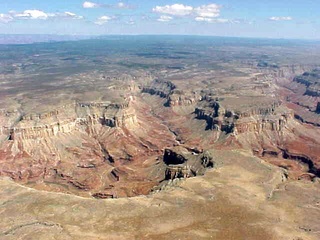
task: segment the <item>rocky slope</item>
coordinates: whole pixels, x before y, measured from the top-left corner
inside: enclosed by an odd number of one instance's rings
[[[300,121],[318,126],[320,125],[320,117],[317,113],[317,105],[320,100],[319,93],[319,74],[318,66],[314,65],[308,65],[304,67],[294,67],[298,70],[293,71],[288,76],[284,77],[277,78],[277,82],[280,87],[278,92],[288,104],[286,105],[290,108],[294,110],[295,115]]]
[[[0,150],[0,159],[1,165],[0,172],[2,176],[9,176],[15,180],[36,188],[56,191],[69,192],[85,196],[89,194],[98,198],[133,196],[147,193],[160,182],[175,178],[189,177],[204,173],[206,167],[213,164],[203,163],[203,157],[192,155],[186,158],[191,160],[179,166],[172,166],[160,157],[166,153],[164,147],[170,147],[176,144],[175,135],[158,119],[150,111],[150,107],[137,96],[130,96],[120,103],[102,102],[79,102],[45,113],[23,115],[11,126],[4,126],[1,133],[6,136]],[[181,169],[188,168],[186,174],[181,174]]]
[[[320,240],[319,209],[320,129],[316,119],[320,114],[316,82],[320,48],[318,43],[286,40],[249,40],[216,38],[118,36],[99,40],[14,47],[6,46],[2,47],[0,66],[0,214],[0,239],[227,239]]]
[[[304,94],[305,95],[306,95],[314,97],[320,97],[320,69],[314,69],[310,72],[304,72],[302,75],[294,77],[293,81],[299,83],[306,86],[306,90]]]
[[[107,144],[102,139],[110,137],[109,144],[113,141],[121,141],[120,139],[130,134],[127,129],[134,130],[139,124],[132,101],[134,101],[132,97],[120,104],[107,102],[76,103],[47,113],[24,115],[12,127],[3,127],[2,133],[7,135],[7,140],[1,146],[1,175],[6,175],[24,183],[33,184],[50,189],[50,184],[61,184],[51,188],[62,192],[71,187],[68,191],[76,192],[76,189],[98,191],[119,180],[119,175],[126,175],[128,170],[117,167],[115,161],[122,158],[126,161],[130,161],[136,151],[144,146],[137,146],[130,150],[121,147],[114,152],[109,153]],[[146,139],[137,141],[136,145],[141,145]],[[157,151],[154,149],[147,152]]]
[[[208,169],[216,166],[217,158],[208,149],[217,150],[244,149],[252,152],[258,157],[283,169],[282,179],[306,179],[316,182],[320,174],[320,154],[318,146],[319,129],[303,124],[297,117],[294,109],[290,109],[285,95],[274,97],[275,91],[283,91],[279,82],[285,81],[302,68],[286,68],[271,69],[247,79],[239,88],[222,86],[224,88],[185,89],[179,81],[165,81],[157,79],[146,84],[141,84],[137,87],[116,87],[108,88],[111,94],[123,96],[116,101],[78,101],[47,112],[27,113],[18,110],[1,112],[1,127],[0,170],[1,176],[7,176],[24,185],[40,190],[68,193],[101,199],[112,198],[131,197],[144,194],[164,192],[175,187],[180,187],[181,179],[203,176]],[[259,91],[262,84],[263,90]]]
[[[96,124],[99,124],[111,127],[132,126],[137,122],[136,116],[133,108],[129,107],[133,97],[125,100],[125,103],[117,104],[106,102],[76,103],[72,105],[63,106],[62,108],[45,113],[35,114],[29,114],[21,116],[17,122],[12,126],[3,126],[1,130],[2,134],[7,135],[8,140],[23,139],[34,139],[55,136],[59,133],[69,133],[80,128],[84,125],[88,127],[87,131],[90,131],[90,127]]]
[[[319,238],[319,203],[316,197],[320,192],[319,185],[306,181],[286,181],[282,170],[274,166],[263,163],[259,159],[244,151],[217,150],[209,152],[215,157],[217,163],[216,167],[206,172],[204,176],[177,181],[173,181],[162,190],[150,195],[124,199],[92,199],[57,193],[53,193],[31,189],[17,184],[7,179],[0,179],[0,188],[3,210],[1,214],[2,220],[0,224],[0,238],[6,240],[24,238],[51,239],[166,239],[171,238],[190,239],[247,239],[276,240],[299,239],[314,240]]]
[[[161,95],[166,101],[165,106],[176,109],[172,111],[182,111],[178,109],[194,107],[193,116],[197,119],[206,121],[205,130],[211,130],[218,148],[222,142],[228,143],[234,146],[249,149],[262,158],[288,170],[290,178],[297,179],[307,175],[310,180],[319,175],[320,165],[317,133],[319,129],[314,129],[315,133],[311,133],[312,130],[307,126],[301,123],[296,111],[289,107],[286,96],[280,94],[278,98],[273,98],[266,95],[252,97],[249,99],[241,95],[237,98],[215,95],[219,90],[214,91],[192,92],[184,92],[178,88],[179,82],[175,82],[175,89],[165,95]],[[273,95],[277,91],[281,92],[282,83],[292,81],[296,81],[294,76],[314,66],[298,66],[284,66],[276,68],[267,68],[263,69],[263,75],[258,77],[264,81],[270,78],[269,85]],[[151,92],[155,92],[157,88],[156,83],[154,83]],[[288,165],[287,159],[293,160]],[[260,80],[254,78],[255,83]]]

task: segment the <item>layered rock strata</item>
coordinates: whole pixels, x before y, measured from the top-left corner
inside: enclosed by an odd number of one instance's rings
[[[176,87],[172,82],[158,79],[156,79],[153,81],[147,86],[142,87],[142,92],[151,94],[152,95],[157,95],[163,98],[167,98],[172,92]]]
[[[163,155],[162,160],[165,165],[165,174],[164,181],[162,181],[160,185],[154,187],[152,191],[157,191],[162,189],[176,179],[183,179],[198,176],[204,175],[206,169],[214,167],[214,161],[212,155],[207,151],[202,151],[204,150],[198,151],[194,150],[185,148],[181,146],[179,146],[169,149],[165,149]]]
[[[121,103],[101,102],[81,102],[59,108],[48,113],[30,114],[17,117],[17,121],[12,125],[8,125],[2,128],[2,134],[7,136],[0,148],[1,175],[10,177],[18,181],[38,189],[67,192],[87,196],[91,193],[96,198],[133,196],[141,194],[146,194],[165,177],[165,168],[162,173],[149,176],[155,166],[157,156],[161,155],[161,149],[174,143],[174,136],[156,119],[150,113],[146,106],[141,103],[137,104],[134,96],[130,96]]]
[[[54,110],[46,113],[23,115],[13,127],[3,126],[0,133],[7,135],[9,140],[20,139],[34,139],[55,136],[59,133],[69,133],[84,126],[84,125],[89,127],[97,124],[101,124],[110,127],[132,126],[137,123],[137,120],[134,109],[130,107],[130,101],[133,99],[131,98],[122,103],[118,104],[107,102],[76,103],[73,105],[64,106],[63,108]]]

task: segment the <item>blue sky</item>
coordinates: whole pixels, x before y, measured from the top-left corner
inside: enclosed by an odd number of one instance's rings
[[[320,39],[320,0],[271,0],[267,1],[257,0],[221,0],[217,1],[197,0],[184,0],[178,1],[162,0],[158,1],[150,0],[129,0],[125,1],[101,0],[84,1],[76,0],[55,1],[33,0],[0,0],[0,34],[66,34],[89,35],[124,34],[177,34],[252,37],[285,38]]]

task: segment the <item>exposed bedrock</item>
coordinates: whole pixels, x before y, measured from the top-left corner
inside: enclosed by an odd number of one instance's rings
[[[302,153],[301,154],[293,153],[286,149],[280,149],[282,152],[282,156],[284,159],[288,159],[293,160],[306,164],[308,167],[308,172],[312,174],[317,177],[320,177],[320,168],[315,165],[312,159],[308,156]]]
[[[162,98],[166,98],[167,100],[164,105],[164,106],[168,107],[181,106],[187,106],[196,104],[196,103],[202,99],[201,95],[194,92],[184,91],[177,89],[177,87],[172,83],[173,82],[156,79],[149,85],[142,88],[142,93],[148,93],[152,95],[156,95]]]
[[[265,126],[261,126],[261,122],[251,123],[246,124],[241,127],[237,126],[238,131],[236,137],[241,146],[245,148],[252,149],[254,153],[272,163],[288,170],[290,178],[299,179],[301,175],[308,173],[309,179],[315,177],[319,177],[320,162],[319,153],[319,148],[317,142],[318,135],[317,130],[312,127],[302,124],[294,118],[292,113],[288,115],[282,115],[276,122],[274,121],[264,122]]]
[[[241,111],[237,110],[226,110],[219,101],[215,101],[203,107],[195,109],[196,118],[205,120],[207,125],[206,129],[209,129],[219,133],[220,132],[227,136],[233,136],[233,139],[243,148],[252,149],[252,151],[260,156],[271,160],[271,162],[282,167],[282,159],[296,162],[296,166],[293,162],[293,167],[288,167],[291,172],[296,169],[291,177],[298,180],[303,175],[305,179],[312,179],[319,176],[320,160],[317,154],[317,134],[312,132],[307,126],[305,126],[295,119],[294,111],[286,107],[287,106],[279,101],[275,101],[267,105],[263,106],[252,107]],[[271,159],[278,159],[277,161]]]
[[[266,95],[262,96],[253,96],[249,101],[247,95],[240,91],[236,93],[237,97],[226,95],[218,95],[219,91],[209,89],[206,91],[200,91],[198,96],[196,92],[181,90],[176,88],[170,91],[161,91],[157,95],[167,99],[165,106],[173,107],[178,106],[193,106],[196,119],[206,120],[206,130],[212,130],[212,143],[222,147],[232,143],[235,146],[250,149],[262,157],[267,156],[294,162],[304,165],[300,168],[298,176],[306,174],[310,177],[317,176],[319,159],[315,156],[309,148],[314,149],[316,140],[308,138],[305,127],[300,122],[296,120],[297,116],[295,109],[288,107],[286,95],[282,95],[283,88],[275,85],[286,86],[294,81],[296,85],[303,85],[305,89],[309,86],[309,91],[305,95],[305,101],[309,102],[309,98],[317,98],[314,93],[309,92],[316,90],[310,82],[295,82],[295,76],[300,75],[304,77],[315,77],[314,71],[312,74],[304,74],[305,72],[310,71],[316,67],[312,65],[293,65],[289,66],[260,66],[260,70],[263,74],[260,76],[262,80],[268,79],[273,88],[270,91],[270,96]],[[166,171],[166,178],[169,179],[190,176],[194,176],[187,163],[186,158],[171,153],[172,160],[167,153],[164,157],[164,162],[167,163],[176,161],[180,164],[170,164]],[[314,107],[309,112],[315,115],[320,112],[319,100],[317,100]],[[153,94],[164,87],[157,87],[158,83],[154,82],[152,93]],[[296,147],[300,141],[305,142],[305,148],[300,148]],[[287,149],[287,155],[282,153],[281,148]],[[303,118],[302,122],[310,122]],[[306,112],[300,116],[305,116]],[[311,162],[315,166],[310,166]]]
[[[215,102],[210,103],[211,108],[206,107],[205,109],[201,108],[196,108],[194,113],[196,114],[196,118],[206,120],[207,124],[206,129],[216,130],[224,132],[228,134],[231,133],[239,134],[243,132],[249,131],[253,131],[260,132],[264,130],[280,131],[285,125],[288,119],[293,118],[293,112],[281,107],[281,102],[276,101],[269,105],[264,107],[264,106],[252,108],[244,111],[231,110],[227,110],[223,108],[219,102],[213,101]]]
[[[286,83],[280,83],[281,89],[278,91],[282,94],[284,99],[288,102],[287,106],[294,110],[296,118],[302,122],[311,124],[315,126],[320,126],[320,122],[319,109],[318,104],[320,100],[320,72],[319,68],[308,69],[302,73],[297,74],[291,78],[288,78]]]
[[[283,65],[281,66],[276,68],[274,67],[264,67],[258,68],[260,71],[278,79],[281,78],[284,80],[292,79],[295,76],[311,70],[317,67],[316,65]]]
[[[240,117],[235,123],[235,134],[239,134],[247,132],[253,132],[260,133],[265,130],[272,131],[279,133],[287,127],[288,121],[292,121],[294,118],[293,112],[281,106],[274,108],[271,107],[267,114],[255,114],[244,117]],[[262,110],[263,111],[266,109]]]
[[[172,92],[176,87],[172,82],[158,79],[153,80],[150,85],[146,86],[143,87],[142,90],[143,93],[148,93],[152,95],[157,95],[163,98],[167,98]]]
[[[320,177],[320,167],[317,163],[317,159],[315,158],[312,159],[308,154],[311,154],[307,152],[298,152],[292,148],[290,149],[281,147],[277,147],[272,149],[271,148],[262,150],[259,155],[263,158],[280,167],[286,169],[289,173],[289,177],[296,179],[302,179],[313,180],[317,177]]]
[[[303,74],[297,76],[292,80],[305,86],[306,88],[304,95],[306,95],[314,97],[320,97],[320,69],[316,68],[318,69],[313,69],[313,70],[308,72],[304,72]]]
[[[202,99],[202,98],[199,94],[192,92],[194,93],[185,93],[181,91],[176,91],[175,89],[172,94],[168,96],[167,103],[166,101],[165,105],[170,107],[179,106],[187,106],[196,104],[196,103]]]
[[[172,146],[176,143],[175,138],[162,121],[152,114],[148,105],[139,98],[129,97],[129,102],[125,101],[119,103],[101,102],[82,102],[45,113],[25,115],[20,117],[15,113],[10,120],[14,125],[8,124],[3,130],[7,137],[0,146],[0,176],[8,176],[17,181],[39,189],[44,189],[49,191],[68,192],[87,197],[92,196],[98,198],[120,197],[133,196],[149,193],[152,188],[165,178],[165,167],[157,167],[157,157],[161,156],[163,148]],[[16,123],[13,119],[19,119]]]
[[[186,162],[188,160],[182,155],[177,153],[172,150],[168,149],[165,149],[164,153],[163,160],[167,165],[174,164],[174,165],[178,164],[182,164]]]
[[[111,127],[134,126],[137,122],[135,111],[130,105],[129,101],[120,104],[105,102],[107,103],[98,103],[94,102],[90,103],[78,103],[74,105],[69,105],[57,110],[55,110],[47,113],[24,115],[16,125],[12,127],[5,126],[1,128],[1,133],[7,135],[8,140],[21,139],[34,139],[55,136],[59,133],[69,133],[77,129],[80,130],[85,130],[90,132],[93,125],[99,124]]]
[[[196,116],[196,118],[206,120],[207,126],[206,125],[206,130],[212,130],[214,129],[220,131],[225,131],[229,133],[233,132],[234,123],[234,119],[238,118],[238,116],[232,112],[228,110],[225,110],[218,101],[210,101],[209,105],[205,108],[196,107],[194,112]]]
[[[181,147],[176,147],[172,149],[165,149],[163,157],[163,161],[166,165],[165,180],[170,180],[177,178],[186,178],[193,177],[199,175],[204,175],[206,168],[214,167],[214,161],[212,156],[210,152],[206,151],[200,153],[197,151],[195,151]]]
[[[55,123],[37,126],[25,127],[3,128],[3,133],[7,135],[8,135],[8,140],[23,139],[32,139],[43,138],[57,135],[58,132],[64,133],[68,133],[74,130],[76,127],[77,122],[76,119],[70,119],[72,120],[68,120],[60,121]]]

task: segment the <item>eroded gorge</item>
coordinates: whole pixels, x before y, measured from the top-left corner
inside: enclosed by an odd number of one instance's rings
[[[264,233],[264,229],[254,225],[253,230],[226,231],[227,236],[238,236],[239,231],[251,239],[261,235],[261,239],[293,239],[317,239],[320,230],[315,220],[319,214],[318,198],[320,170],[320,93],[320,61],[316,52],[307,58],[302,51],[294,50],[294,46],[284,47],[271,43],[252,45],[240,45],[236,48],[213,41],[194,44],[190,42],[175,43],[168,40],[159,47],[150,42],[143,49],[140,45],[124,54],[106,40],[99,52],[95,49],[88,49],[79,60],[65,60],[53,50],[43,69],[37,65],[40,58],[45,58],[46,45],[35,47],[37,55],[25,55],[21,63],[4,62],[2,67],[13,66],[12,72],[1,74],[0,119],[0,175],[6,190],[12,185],[36,196],[48,193],[74,202],[77,197],[81,197],[82,201],[118,201],[109,203],[121,212],[131,204],[151,207],[151,214],[158,214],[154,208],[163,206],[167,209],[159,211],[160,216],[164,211],[176,211],[176,204],[190,210],[200,208],[193,215],[198,223],[203,221],[203,205],[210,209],[205,218],[214,223],[214,214],[222,215],[226,212],[211,213],[211,205],[224,210],[224,202],[229,202],[230,209],[238,203],[248,211],[248,222],[254,221],[256,213],[273,228],[271,235]],[[62,229],[68,225],[70,220],[57,220],[58,226],[50,223],[32,224],[26,226]],[[47,75],[46,69],[58,69],[61,65],[65,67],[86,66],[86,68],[63,74],[57,71]],[[294,220],[300,212],[307,213],[315,208],[310,220]],[[128,239],[139,227],[131,224],[132,229],[119,236]],[[134,237],[150,236],[159,239],[160,235],[150,230]],[[298,202],[305,204],[291,215],[287,211]],[[296,194],[302,189],[307,189],[308,201]],[[143,218],[139,212],[132,211],[134,221]],[[181,224],[172,225],[173,229],[182,228],[189,220],[183,220]],[[193,228],[200,229],[205,236],[208,232],[202,224]],[[241,218],[242,214],[233,209],[231,215]],[[286,200],[288,205],[280,209],[278,203]],[[218,226],[222,229],[230,224],[229,220]],[[160,230],[165,234],[169,226],[162,226]],[[217,239],[224,239],[219,230],[216,234]],[[120,48],[126,45],[128,40],[121,40]],[[6,231],[3,236],[8,236],[18,228],[11,231]],[[266,212],[277,218],[276,223]],[[304,50],[310,46],[297,46]],[[284,57],[291,50],[294,54]],[[155,53],[143,55],[144,51]]]

